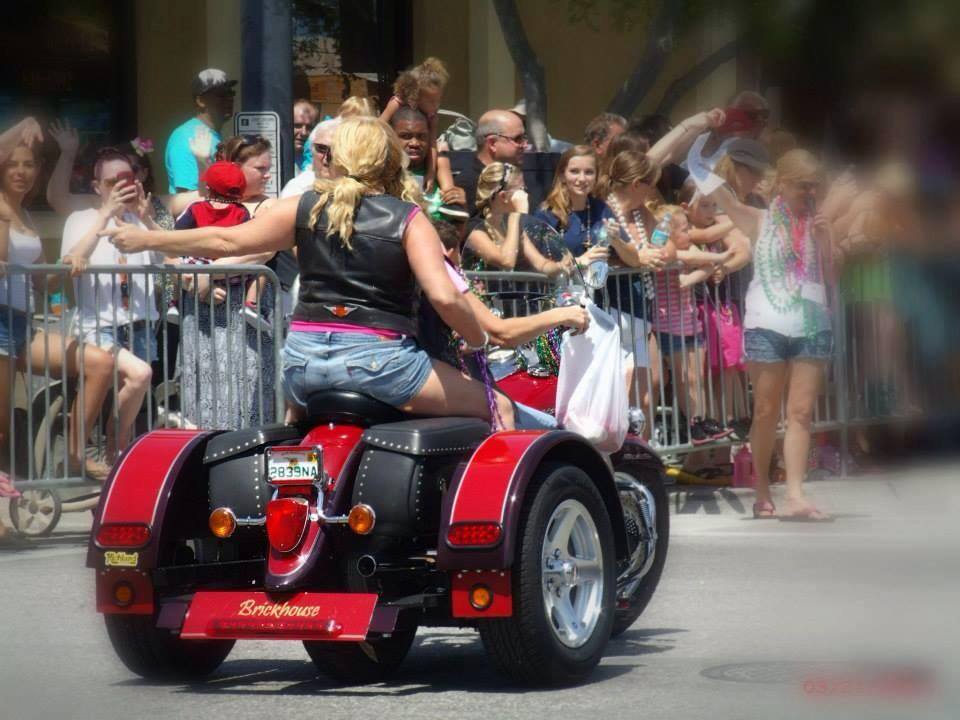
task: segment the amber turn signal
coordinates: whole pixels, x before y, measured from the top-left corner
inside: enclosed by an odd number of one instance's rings
[[[134,596],[133,588],[128,582],[118,582],[113,589],[113,596],[114,604],[120,607],[127,607],[132,603]]]
[[[479,584],[472,587],[469,594],[469,600],[470,604],[475,610],[482,611],[488,609],[491,605],[493,601],[493,592],[485,585]]]
[[[221,507],[214,510],[210,515],[208,523],[210,529],[214,536],[222,539],[229,538],[235,532],[237,525],[236,518],[231,508]]]
[[[359,504],[351,508],[348,517],[348,525],[353,532],[359,535],[364,535],[368,534],[373,530],[376,520],[374,510],[369,506],[365,504]]]

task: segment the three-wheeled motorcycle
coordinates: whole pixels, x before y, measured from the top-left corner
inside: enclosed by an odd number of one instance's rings
[[[194,679],[213,673],[240,639],[300,640],[319,671],[340,682],[355,684],[382,680],[403,661],[420,626],[476,627],[492,662],[512,680],[531,685],[560,685],[581,682],[599,662],[610,638],[624,632],[642,613],[658,584],[667,551],[669,520],[661,461],[639,437],[630,434],[619,452],[604,456],[581,436],[565,430],[491,432],[490,423],[469,417],[412,418],[372,398],[349,392],[326,390],[309,397],[305,422],[228,431],[157,430],[138,438],[119,461],[105,487],[92,532],[87,564],[96,571],[96,604],[117,654],[131,671],[148,678]],[[529,364],[509,371],[500,384],[519,401],[548,409],[554,380]]]

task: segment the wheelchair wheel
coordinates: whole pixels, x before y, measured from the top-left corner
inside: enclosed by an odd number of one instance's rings
[[[22,490],[19,498],[11,499],[9,510],[11,521],[16,531],[26,537],[43,537],[49,535],[57,525],[62,513],[62,503],[59,494],[55,489],[46,488]]]

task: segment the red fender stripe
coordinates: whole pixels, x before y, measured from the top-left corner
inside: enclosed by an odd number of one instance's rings
[[[169,474],[180,455],[186,451],[196,437],[206,433],[198,430],[157,430],[140,437],[123,457],[115,471],[99,514],[99,524],[146,524],[152,528],[164,496],[163,491]]]
[[[544,431],[527,430],[496,433],[485,440],[474,452],[465,468],[454,498],[450,514],[449,524],[472,521],[490,521],[503,523],[505,519],[505,510],[514,476],[521,464],[522,457],[535,442],[544,435]]]

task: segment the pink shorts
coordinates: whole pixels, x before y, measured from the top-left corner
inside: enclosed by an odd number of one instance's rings
[[[745,369],[743,358],[743,327],[738,308],[733,303],[723,302],[718,305],[711,302],[700,304],[699,309],[705,330],[708,362],[712,370],[733,369],[740,371]]]

